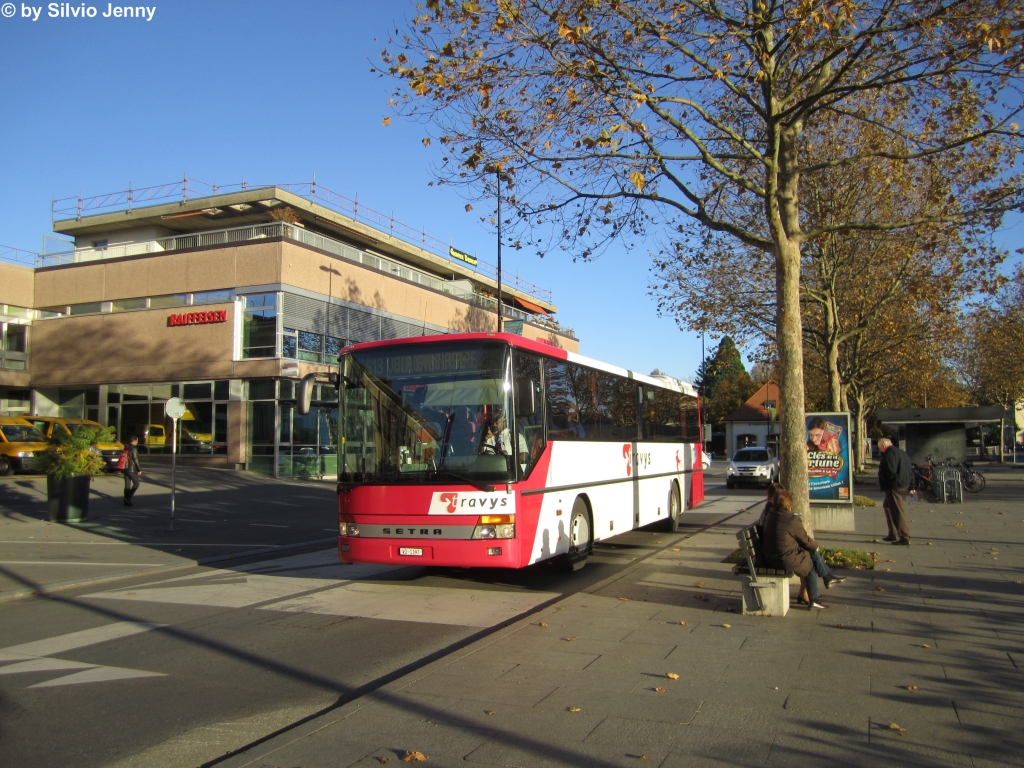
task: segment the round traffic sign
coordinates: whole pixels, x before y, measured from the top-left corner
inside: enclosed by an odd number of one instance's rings
[[[165,414],[172,419],[176,420],[182,417],[187,410],[184,401],[179,398],[175,397],[166,401],[165,406]]]

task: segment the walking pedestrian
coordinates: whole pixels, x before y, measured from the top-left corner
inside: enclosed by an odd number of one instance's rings
[[[132,498],[140,486],[142,471],[139,461],[137,448],[139,440],[138,436],[132,435],[128,440],[128,444],[125,449],[127,455],[125,465],[122,471],[125,480],[124,501],[124,506],[134,506]]]
[[[910,533],[905,510],[905,496],[912,482],[913,477],[910,459],[907,453],[896,446],[887,438],[883,438],[878,441],[878,448],[882,453],[878,474],[880,488],[885,494],[883,505],[889,533],[883,540],[897,545],[910,546]]]

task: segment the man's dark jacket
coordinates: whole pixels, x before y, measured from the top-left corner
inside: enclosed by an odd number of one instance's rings
[[[763,554],[769,568],[782,568],[802,576],[808,576],[812,567],[810,552],[817,550],[818,546],[817,542],[808,536],[801,518],[780,509],[770,513],[765,523],[762,545]]]
[[[889,490],[906,490],[911,486],[913,478],[910,459],[907,453],[894,445],[892,445],[882,454],[878,473],[880,489],[884,491]]]

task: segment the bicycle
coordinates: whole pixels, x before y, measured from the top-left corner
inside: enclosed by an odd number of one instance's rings
[[[961,475],[961,480],[964,490],[973,493],[980,493],[984,488],[986,484],[986,480],[983,474],[979,471],[975,470],[970,462],[957,462],[954,457],[948,457],[944,463],[945,466],[958,470]]]

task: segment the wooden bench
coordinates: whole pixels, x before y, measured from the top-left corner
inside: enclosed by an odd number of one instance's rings
[[[733,567],[733,574],[744,577],[743,590],[743,614],[750,614],[770,616],[784,616],[788,613],[790,600],[790,580],[794,574],[783,569],[765,568],[755,568],[755,557],[760,545],[758,528],[755,523],[739,531],[736,536],[745,561]]]

